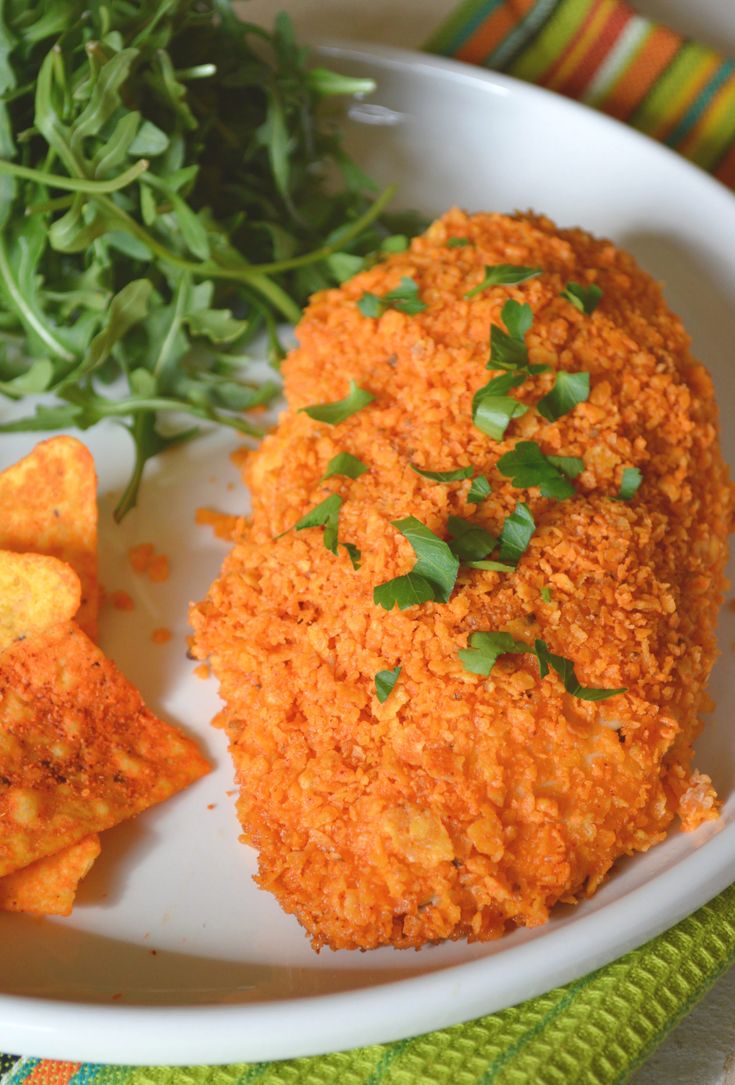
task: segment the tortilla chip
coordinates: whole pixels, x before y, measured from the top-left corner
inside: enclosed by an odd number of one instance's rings
[[[67,435],[41,441],[29,455],[0,473],[0,548],[17,552],[28,552],[53,556],[67,562],[78,574],[82,587],[82,598],[77,622],[92,639],[96,638],[98,605],[96,471],[91,453],[80,441]]]
[[[67,916],[71,913],[79,882],[85,877],[101,850],[99,836],[92,834],[60,852],[37,861],[0,879],[0,910],[22,912],[39,915],[49,914]]]
[[[25,641],[53,625],[69,621],[78,610],[81,594],[79,579],[73,570],[57,559],[33,554],[17,554],[0,550],[0,652],[17,641]]]
[[[104,830],[169,797],[210,770],[193,742],[149,712],[138,692],[74,623],[69,621],[10,644],[0,656],[0,877],[78,841],[90,833]]]

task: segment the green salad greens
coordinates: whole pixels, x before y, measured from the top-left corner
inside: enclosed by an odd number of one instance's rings
[[[380,193],[344,151],[335,123],[321,108],[325,97],[370,92],[374,84],[312,66],[284,14],[277,17],[272,31],[240,21],[227,0],[163,0],[154,6],[141,0],[0,0],[0,394],[14,400],[49,392],[28,416],[0,423],[0,431],[48,431],[70,427],[85,429],[108,417],[122,421],[136,446],[134,471],[115,513],[119,519],[135,504],[145,462],[167,447],[197,435],[201,419],[255,435],[260,431],[242,413],[276,395],[278,382],[246,380],[247,347],[254,336],[265,331],[273,364],[282,357],[277,324],[297,321],[308,294],[352,275],[392,232],[412,232],[413,222],[385,215],[393,189]],[[168,413],[177,423],[159,428]],[[180,423],[183,413],[198,422]]]

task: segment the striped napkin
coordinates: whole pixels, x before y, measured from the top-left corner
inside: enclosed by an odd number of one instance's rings
[[[252,1085],[530,1085],[611,1085],[624,1082],[735,959],[735,885],[668,932],[603,969],[531,1001],[469,1023],[408,1040],[314,1058],[214,1067],[109,1067],[0,1055],[0,1085]],[[465,0],[431,37],[426,49],[505,72],[577,99],[617,117],[675,149],[708,170],[726,184],[735,187],[735,63],[644,18],[620,0]]]

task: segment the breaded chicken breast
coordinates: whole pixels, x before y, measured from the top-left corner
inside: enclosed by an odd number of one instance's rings
[[[453,209],[410,245],[340,287],[315,295],[297,331],[299,345],[283,364],[288,411],[245,466],[254,509],[206,600],[192,608],[196,654],[211,661],[225,704],[217,722],[226,729],[237,773],[243,840],[259,850],[258,882],[304,925],[316,948],[416,947],[438,939],[493,939],[515,925],[541,925],[554,904],[591,895],[620,856],[644,851],[663,838],[677,813],[686,829],[718,814],[710,780],[692,769],[692,744],[708,699],[704,689],[716,654],[714,627],[721,594],[733,495],[718,446],[717,411],[709,375],[689,354],[689,338],[653,280],[623,251],[578,229],[559,230],[543,216],[465,215]],[[521,502],[534,525],[517,546],[485,555],[505,569],[473,567],[465,556],[443,600],[405,525],[419,521],[450,577],[447,543],[460,519],[510,542],[508,522]],[[502,373],[510,374],[497,426],[478,427],[476,392]],[[506,634],[517,647],[468,670],[469,646],[482,656],[480,633]],[[505,456],[533,445],[544,470],[514,475]],[[430,479],[416,471],[455,472],[464,467],[490,484]],[[390,611],[376,599],[375,588],[390,581],[398,602]],[[330,475],[340,452],[357,458],[363,467]],[[375,675],[390,670],[389,691],[377,695]],[[558,373],[589,373],[571,383]]]

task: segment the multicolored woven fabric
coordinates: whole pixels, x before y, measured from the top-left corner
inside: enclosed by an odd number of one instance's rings
[[[507,73],[580,100],[626,122],[684,154],[730,186],[735,186],[735,62],[639,15],[624,0],[466,0],[426,43],[429,50]]]
[[[483,1085],[620,1085],[726,969],[735,962],[735,889],[734,885],[675,928],[596,973],[516,1007],[456,1027],[409,1040],[315,1058],[256,1064],[204,1067],[108,1067],[0,1055],[0,1085],[255,1085]],[[640,16],[621,0],[465,0],[426,44],[429,50],[503,71],[579,99],[625,121],[681,152],[735,187],[735,63]]]

